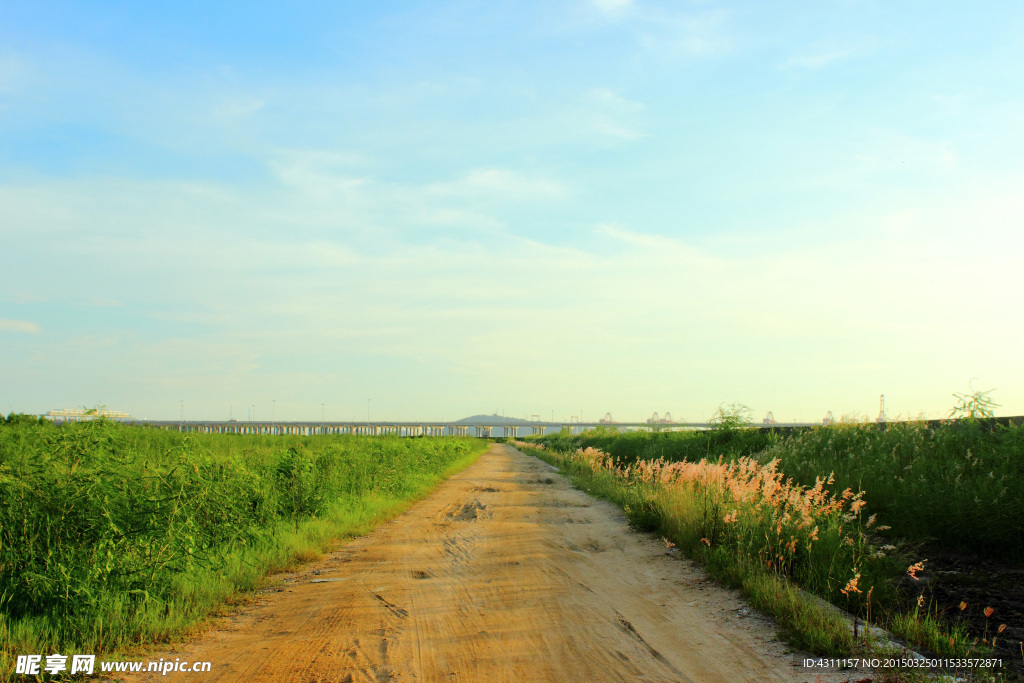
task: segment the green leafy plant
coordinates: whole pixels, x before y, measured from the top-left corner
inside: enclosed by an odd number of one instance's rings
[[[990,396],[994,389],[986,391],[975,391],[969,382],[969,392],[961,393],[954,393],[953,397],[957,400],[957,404],[951,409],[949,416],[955,419],[962,419],[973,420],[994,417],[994,409],[1000,405],[994,402]]]
[[[330,436],[195,434],[117,424],[96,413],[90,419],[60,424],[17,415],[0,421],[0,628],[0,682],[13,680],[13,653],[83,651],[106,654],[129,643],[153,642],[189,627],[239,591],[255,588],[263,575],[314,558],[336,538],[368,528],[435,485],[451,468],[464,466],[488,445],[483,440],[454,438],[407,439]]]
[[[734,431],[745,428],[750,424],[751,418],[753,412],[751,408],[745,405],[733,402],[727,406],[724,403],[720,405],[710,420],[708,421],[712,428],[717,430]]]

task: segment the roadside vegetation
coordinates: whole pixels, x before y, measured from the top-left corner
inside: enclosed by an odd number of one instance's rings
[[[1004,426],[985,419],[964,419],[933,427],[924,422],[902,422],[885,424],[844,423],[783,433],[766,429],[722,428],[708,431],[619,433],[613,429],[600,429],[573,435],[566,433],[540,438],[547,448],[563,454],[590,447],[606,453],[616,467],[627,468],[642,462],[736,462],[747,457],[764,466],[775,460],[778,471],[794,484],[812,488],[820,477],[833,477],[829,490],[863,492],[872,513],[888,528],[876,533],[883,537],[912,540],[936,548],[943,548],[1024,564],[1024,425]]]
[[[359,534],[399,512],[449,474],[470,464],[488,445],[483,440],[452,438],[369,438],[346,436],[258,436],[191,434],[122,425],[99,419],[60,426],[21,415],[0,420],[0,681],[13,674],[15,654],[70,652],[105,654],[131,644],[157,642],[185,631],[240,593],[258,587],[266,575],[317,558],[339,538]]]
[[[713,577],[741,589],[752,604],[773,614],[793,644],[823,655],[848,655],[860,647],[847,620],[815,603],[807,594],[819,597],[856,616],[859,622],[882,626],[916,646],[943,657],[984,657],[1006,626],[988,620],[993,610],[962,603],[959,609],[985,610],[986,633],[971,633],[964,622],[939,613],[926,588],[927,550],[949,549],[1018,564],[1024,561],[1024,426],[1000,426],[977,412],[977,400],[967,402],[965,418],[937,425],[917,422],[883,425],[850,423],[786,432],[747,428],[743,406],[720,407],[714,430],[698,432],[637,432],[621,434],[612,428],[531,438],[516,445],[562,469],[582,488],[622,506],[634,528],[661,534],[666,542],[701,562]]]

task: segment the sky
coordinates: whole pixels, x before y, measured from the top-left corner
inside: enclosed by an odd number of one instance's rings
[[[818,421],[827,413],[874,419],[883,393],[889,416],[945,417],[961,391],[991,390],[1000,415],[1024,415],[1022,286],[1024,282],[1024,5],[1018,2],[603,0],[372,2],[0,2],[0,411],[34,413],[99,404],[146,419],[206,419],[451,420],[484,412],[523,417],[637,420],[668,411],[675,420],[702,421],[724,403],[746,404],[758,419]]]

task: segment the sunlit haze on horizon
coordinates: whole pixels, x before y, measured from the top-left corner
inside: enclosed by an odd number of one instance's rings
[[[1024,269],[1024,5],[1017,2],[949,3],[556,0],[529,2],[84,3],[3,3],[0,33],[0,411],[30,413],[97,405],[149,419],[244,419],[250,412],[278,419],[452,420],[483,412],[523,417],[637,420],[669,410],[676,420],[702,421],[722,403],[746,403],[756,419],[819,421],[827,413],[874,418],[884,393],[888,415],[945,417],[957,392],[992,389],[998,415],[1024,415],[1021,295]]]

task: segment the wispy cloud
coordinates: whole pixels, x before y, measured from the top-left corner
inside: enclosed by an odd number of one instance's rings
[[[42,255],[68,278],[95,280],[104,291],[123,291],[130,329],[102,334],[104,345],[52,347],[42,362],[76,363],[90,357],[121,365],[125,387],[141,380],[165,390],[201,392],[238,406],[259,395],[263,411],[273,391],[281,408],[288,393],[328,392],[328,373],[346,366],[345,393],[404,396],[393,410],[418,415],[431,400],[430,378],[442,372],[449,381],[444,400],[459,409],[458,393],[480,393],[479,375],[509,387],[543,381],[545,400],[564,401],[584,390],[602,409],[614,409],[637,382],[641,394],[627,401],[659,401],[658,410],[687,411],[671,388],[683,382],[699,393],[742,389],[765,373],[765,358],[793,372],[808,367],[807,383],[837,356],[851,364],[882,349],[864,342],[871,334],[902,335],[904,349],[933,349],[920,363],[936,361],[945,342],[929,310],[876,305],[896,291],[911,302],[941,291],[955,311],[965,299],[937,277],[948,269],[975,273],[961,248],[953,255],[932,244],[927,259],[916,253],[919,224],[935,225],[934,215],[878,216],[879,233],[848,244],[778,245],[761,253],[740,255],[636,226],[606,221],[570,247],[480,231],[455,241],[447,228],[432,234],[404,233],[395,226],[439,210],[423,186],[405,188],[403,212],[389,212],[395,195],[374,196],[385,230],[361,226],[381,242],[371,248],[320,228],[320,211],[303,193],[277,198],[273,213],[259,195],[210,191],[216,201],[178,219],[196,226],[202,250],[173,232],[139,239],[130,228],[136,207],[114,201],[126,188],[115,185],[76,215],[80,229],[104,218],[124,230],[102,250],[93,250],[84,229],[69,232],[58,249],[44,242],[17,245],[21,253]],[[159,216],[192,196],[181,185],[136,183],[131,192]],[[550,381],[567,367],[592,366],[612,359],[629,359],[592,380],[569,374],[573,389],[562,391]],[[438,221],[481,220],[467,197],[444,195],[452,207]],[[45,296],[59,294],[50,272],[11,272]],[[1008,266],[997,265],[982,281],[995,291],[1013,288]],[[469,172],[461,181],[473,178],[489,192],[510,182],[507,176]],[[917,368],[908,356],[886,348],[886,360],[868,379],[898,362]],[[273,225],[245,238],[252,217],[271,213]],[[770,382],[741,396],[750,403],[770,400]],[[64,184],[33,195],[40,201],[55,201],[69,190]],[[1019,201],[1004,204],[1000,220],[1009,225],[1020,213]],[[39,332],[35,323],[3,321],[0,330]],[[833,393],[853,392],[865,379],[846,379]],[[852,231],[840,224],[834,234],[852,241]],[[154,341],[148,329],[168,329]],[[23,234],[33,235],[32,223],[22,223]]]
[[[674,410],[684,401],[757,400],[774,392],[799,405],[876,396],[901,381],[916,409],[936,381],[948,397],[952,377],[998,376],[993,385],[1024,387],[1016,342],[1024,333],[1013,308],[1022,251],[1018,95],[1003,88],[1022,49],[1003,13],[940,7],[923,17],[893,3],[823,3],[812,12],[694,0],[576,0],[566,3],[497,4],[480,14],[455,1],[414,8],[339,7],[271,26],[275,12],[239,15],[239,35],[281,35],[273,44],[220,40],[194,22],[163,31],[160,12],[85,12],[54,24],[13,16],[18,41],[0,49],[0,231],[4,257],[0,277],[0,369],[6,390],[48,403],[53,392],[118,386],[123,401],[201,400],[228,405],[283,402],[360,401],[390,395],[396,412],[415,417],[441,402],[471,412],[507,396],[560,405],[584,397],[605,410],[621,405]],[[986,354],[962,354],[963,330],[985,330]],[[73,28],[97,17],[115,41]],[[873,50],[891,37],[893,50],[879,60]],[[942,301],[943,316],[916,304]],[[1020,389],[1003,404],[1024,405]]]
[[[584,98],[583,111],[575,111],[571,114],[574,128],[579,131],[582,123],[584,130],[594,133],[600,138],[608,138],[624,141],[637,139],[643,137],[642,114],[647,109],[644,103],[631,100],[608,88],[596,88],[589,91]]]
[[[12,55],[0,55],[0,91],[9,90],[13,88],[25,72],[25,67],[22,61],[18,58]]]
[[[221,101],[214,104],[212,110],[212,115],[214,119],[222,122],[233,122],[253,115],[260,111],[266,104],[266,100],[250,97],[237,97],[233,98],[226,98]]]
[[[922,173],[950,172],[958,168],[959,156],[953,144],[947,141],[923,139],[889,131],[881,131],[875,135],[870,147],[855,153],[853,157],[858,173],[872,173],[896,171]]]
[[[660,10],[645,13],[643,22],[640,26],[640,43],[647,51],[674,58],[687,57],[712,57],[730,52],[735,44],[730,25],[733,14],[731,10],[723,9],[709,9],[692,12],[667,12]]]
[[[626,229],[616,224],[599,224],[594,231],[600,235],[605,235],[619,241],[633,246],[653,249],[661,256],[668,254],[674,257],[684,253],[693,258],[712,260],[709,255],[681,240],[660,235],[642,233]]]
[[[429,194],[440,195],[473,196],[486,195],[495,197],[517,199],[552,199],[565,197],[568,193],[566,187],[560,183],[546,178],[532,176],[502,168],[484,168],[473,170],[457,181],[428,184],[424,189]]]
[[[606,14],[614,15],[619,14],[628,9],[633,5],[633,0],[592,0],[594,6],[600,11]]]
[[[0,319],[0,330],[4,331],[37,334],[41,332],[40,326],[33,322],[18,320]]]
[[[852,50],[832,50],[831,51],[807,53],[792,56],[782,63],[781,67],[785,69],[819,69],[838,61],[844,60],[855,54]]]
[[[880,43],[876,36],[866,35],[859,36],[845,36],[817,41],[792,54],[779,65],[780,70],[819,70],[846,61],[865,57],[878,49]]]
[[[360,161],[359,155],[326,151],[306,150],[290,150],[278,155],[269,162],[269,167],[283,183],[302,192],[317,195],[342,195],[350,198],[359,188],[367,183],[368,179],[352,173]]]

